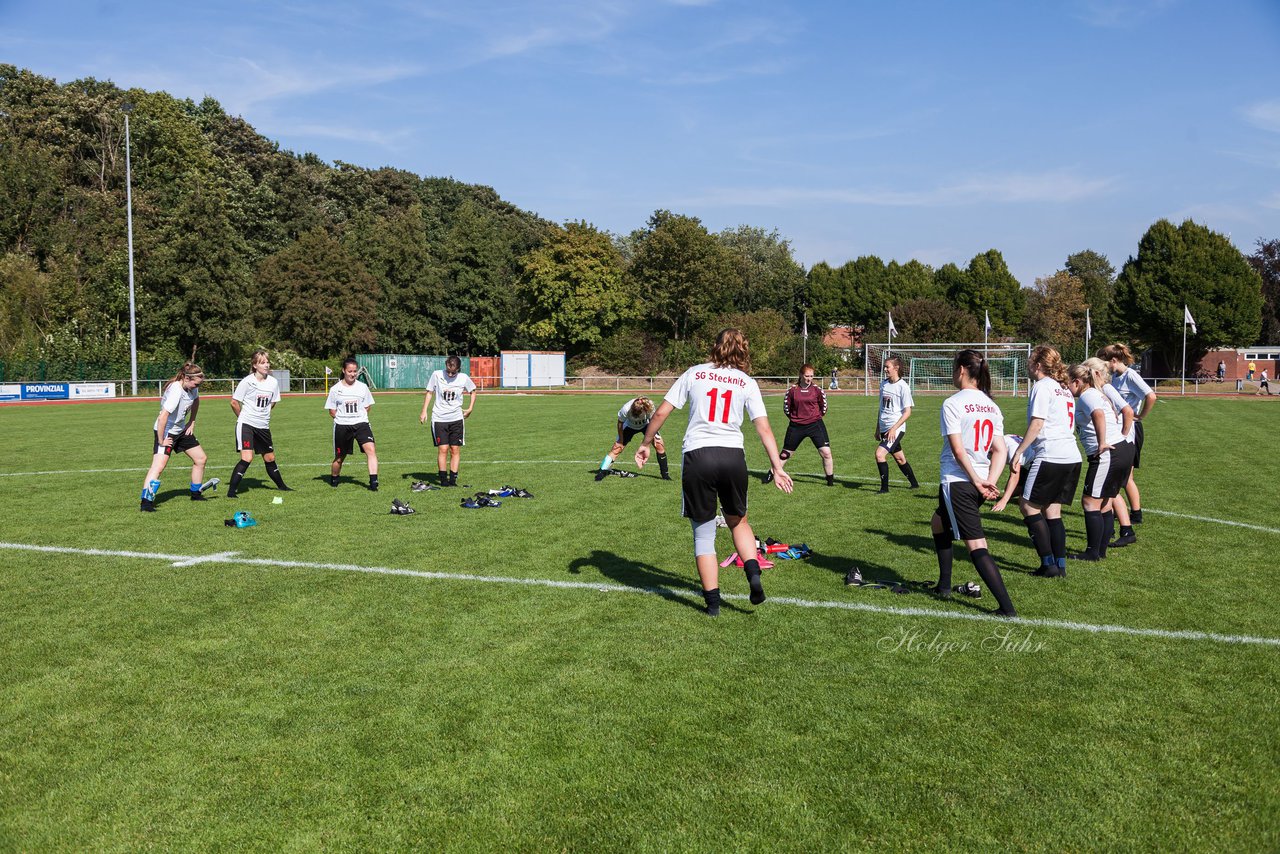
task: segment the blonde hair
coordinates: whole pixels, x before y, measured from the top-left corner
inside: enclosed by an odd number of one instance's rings
[[[251,360],[251,368],[257,363],[260,358],[265,357],[269,360],[269,352],[264,348],[259,348],[252,353]]]
[[[639,397],[634,400],[628,413],[634,418],[647,418],[651,417],[654,410],[654,404],[648,397]]]
[[[1095,357],[1091,357],[1080,363],[1093,373],[1092,385],[1100,391],[1107,382],[1107,378],[1110,372],[1108,366],[1102,359]]]
[[[1033,350],[1029,361],[1030,365],[1037,367],[1047,376],[1052,378],[1065,388],[1067,381],[1067,373],[1066,366],[1057,350],[1051,346],[1041,345]]]
[[[1128,346],[1122,343],[1114,343],[1104,347],[1097,351],[1097,357],[1106,362],[1115,359],[1120,361],[1127,366],[1133,365],[1134,358]]]
[[[1091,387],[1098,388],[1097,384],[1092,370],[1086,365],[1082,363],[1069,366],[1067,370],[1068,379],[1073,382],[1081,382]]]
[[[750,373],[750,364],[749,343],[743,332],[736,328],[727,328],[720,331],[710,353],[710,362],[717,367],[725,367],[734,368],[746,373]]]

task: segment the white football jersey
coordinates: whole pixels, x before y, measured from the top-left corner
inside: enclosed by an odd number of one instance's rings
[[[432,423],[445,423],[463,420],[462,399],[465,394],[475,391],[476,387],[474,383],[466,373],[458,373],[451,380],[443,370],[435,370],[430,378],[426,390],[435,394],[431,417]]]
[[[1004,438],[1007,452],[1006,465],[1011,469],[1014,460],[1018,458],[1021,450],[1021,467],[1028,467],[1034,459],[1034,450],[1030,448],[1023,448],[1024,441],[1023,436],[1015,434],[1007,434]]]
[[[688,401],[691,405],[688,424],[682,444],[682,451],[686,452],[705,447],[744,448],[744,442],[741,430],[744,411],[750,420],[766,415],[764,404],[758,385],[754,379],[737,369],[704,363],[690,368],[680,377],[663,399],[676,408],[682,409]]]
[[[1056,463],[1072,463],[1081,461],[1081,456],[1074,435],[1074,415],[1076,404],[1074,396],[1051,377],[1044,377],[1033,384],[1027,409],[1028,425],[1033,418],[1041,418],[1044,422],[1035,441],[1035,456],[1045,462]]]
[[[1129,368],[1112,376],[1111,383],[1131,407],[1136,415],[1140,413],[1141,407],[1147,395],[1153,392],[1151,388],[1135,369]]]
[[[1075,416],[1076,428],[1085,449],[1086,454],[1092,456],[1097,454],[1101,445],[1097,431],[1092,418],[1092,413],[1096,410],[1101,410],[1104,415],[1104,425],[1105,433],[1101,438],[1103,443],[1113,446],[1121,440],[1121,422],[1117,419],[1113,405],[1104,393],[1095,388],[1085,388],[1078,399]]]
[[[368,408],[375,404],[367,384],[357,380],[350,385],[339,379],[330,389],[325,405],[325,409],[335,411],[335,425],[353,425],[368,422]]]
[[[161,402],[162,409],[169,413],[167,421],[162,425],[158,416],[152,428],[163,437],[167,435],[176,437],[182,434],[188,426],[188,417],[191,406],[198,400],[199,395],[198,388],[184,389],[180,380],[172,382],[166,389]]]
[[[653,416],[651,411],[649,415],[642,418],[633,418],[630,413],[632,406],[637,398],[633,398],[625,403],[619,411],[617,417],[619,421],[623,423],[625,427],[635,431],[644,431]]]
[[[269,374],[262,380],[258,379],[256,373],[252,373],[240,381],[232,397],[242,405],[237,419],[237,423],[263,429],[268,429],[273,405],[280,400],[279,384],[275,376]]]
[[[905,409],[913,407],[914,403],[910,387],[906,380],[901,378],[895,383],[890,383],[887,379],[882,380],[880,389],[879,427],[881,432],[886,432],[898,421]],[[899,430],[900,433],[905,433],[906,426],[905,422]]]
[[[959,435],[967,457],[978,475],[985,478],[989,476],[991,450],[995,437],[1003,435],[1003,415],[998,405],[990,398],[977,389],[962,389],[944,401],[940,421],[943,440],[940,462],[941,479],[943,483],[968,482],[969,477],[962,465],[955,457],[948,436]]]
[[[1103,385],[1102,391],[1112,404],[1115,412],[1117,421],[1121,428],[1123,427],[1123,409],[1129,405],[1113,384],[1108,383]],[[1121,437],[1121,441],[1131,442],[1135,442],[1135,436],[1136,428],[1131,425],[1129,432]]]

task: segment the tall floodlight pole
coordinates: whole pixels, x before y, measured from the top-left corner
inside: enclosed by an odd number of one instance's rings
[[[131,188],[131,158],[129,116],[134,106],[130,103],[125,102],[121,108],[124,113],[126,144],[126,176],[127,220],[129,300],[130,329],[131,383],[131,395],[137,397],[138,390],[135,288]]]

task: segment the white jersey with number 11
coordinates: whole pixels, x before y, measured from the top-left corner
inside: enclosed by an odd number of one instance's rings
[[[745,408],[746,416],[753,421],[766,413],[759,387],[755,380],[740,370],[704,363],[688,369],[676,382],[663,399],[679,410],[689,403],[691,407],[688,424],[682,444],[682,451],[686,452],[705,447],[744,448],[744,442],[741,428]]]

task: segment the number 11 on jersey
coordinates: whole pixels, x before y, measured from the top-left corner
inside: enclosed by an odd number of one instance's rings
[[[723,402],[721,420],[722,423],[728,423],[733,391],[731,389],[723,391]],[[717,401],[717,395],[721,392],[714,388],[706,393],[710,400],[708,416],[708,421],[715,422],[715,413]]]

